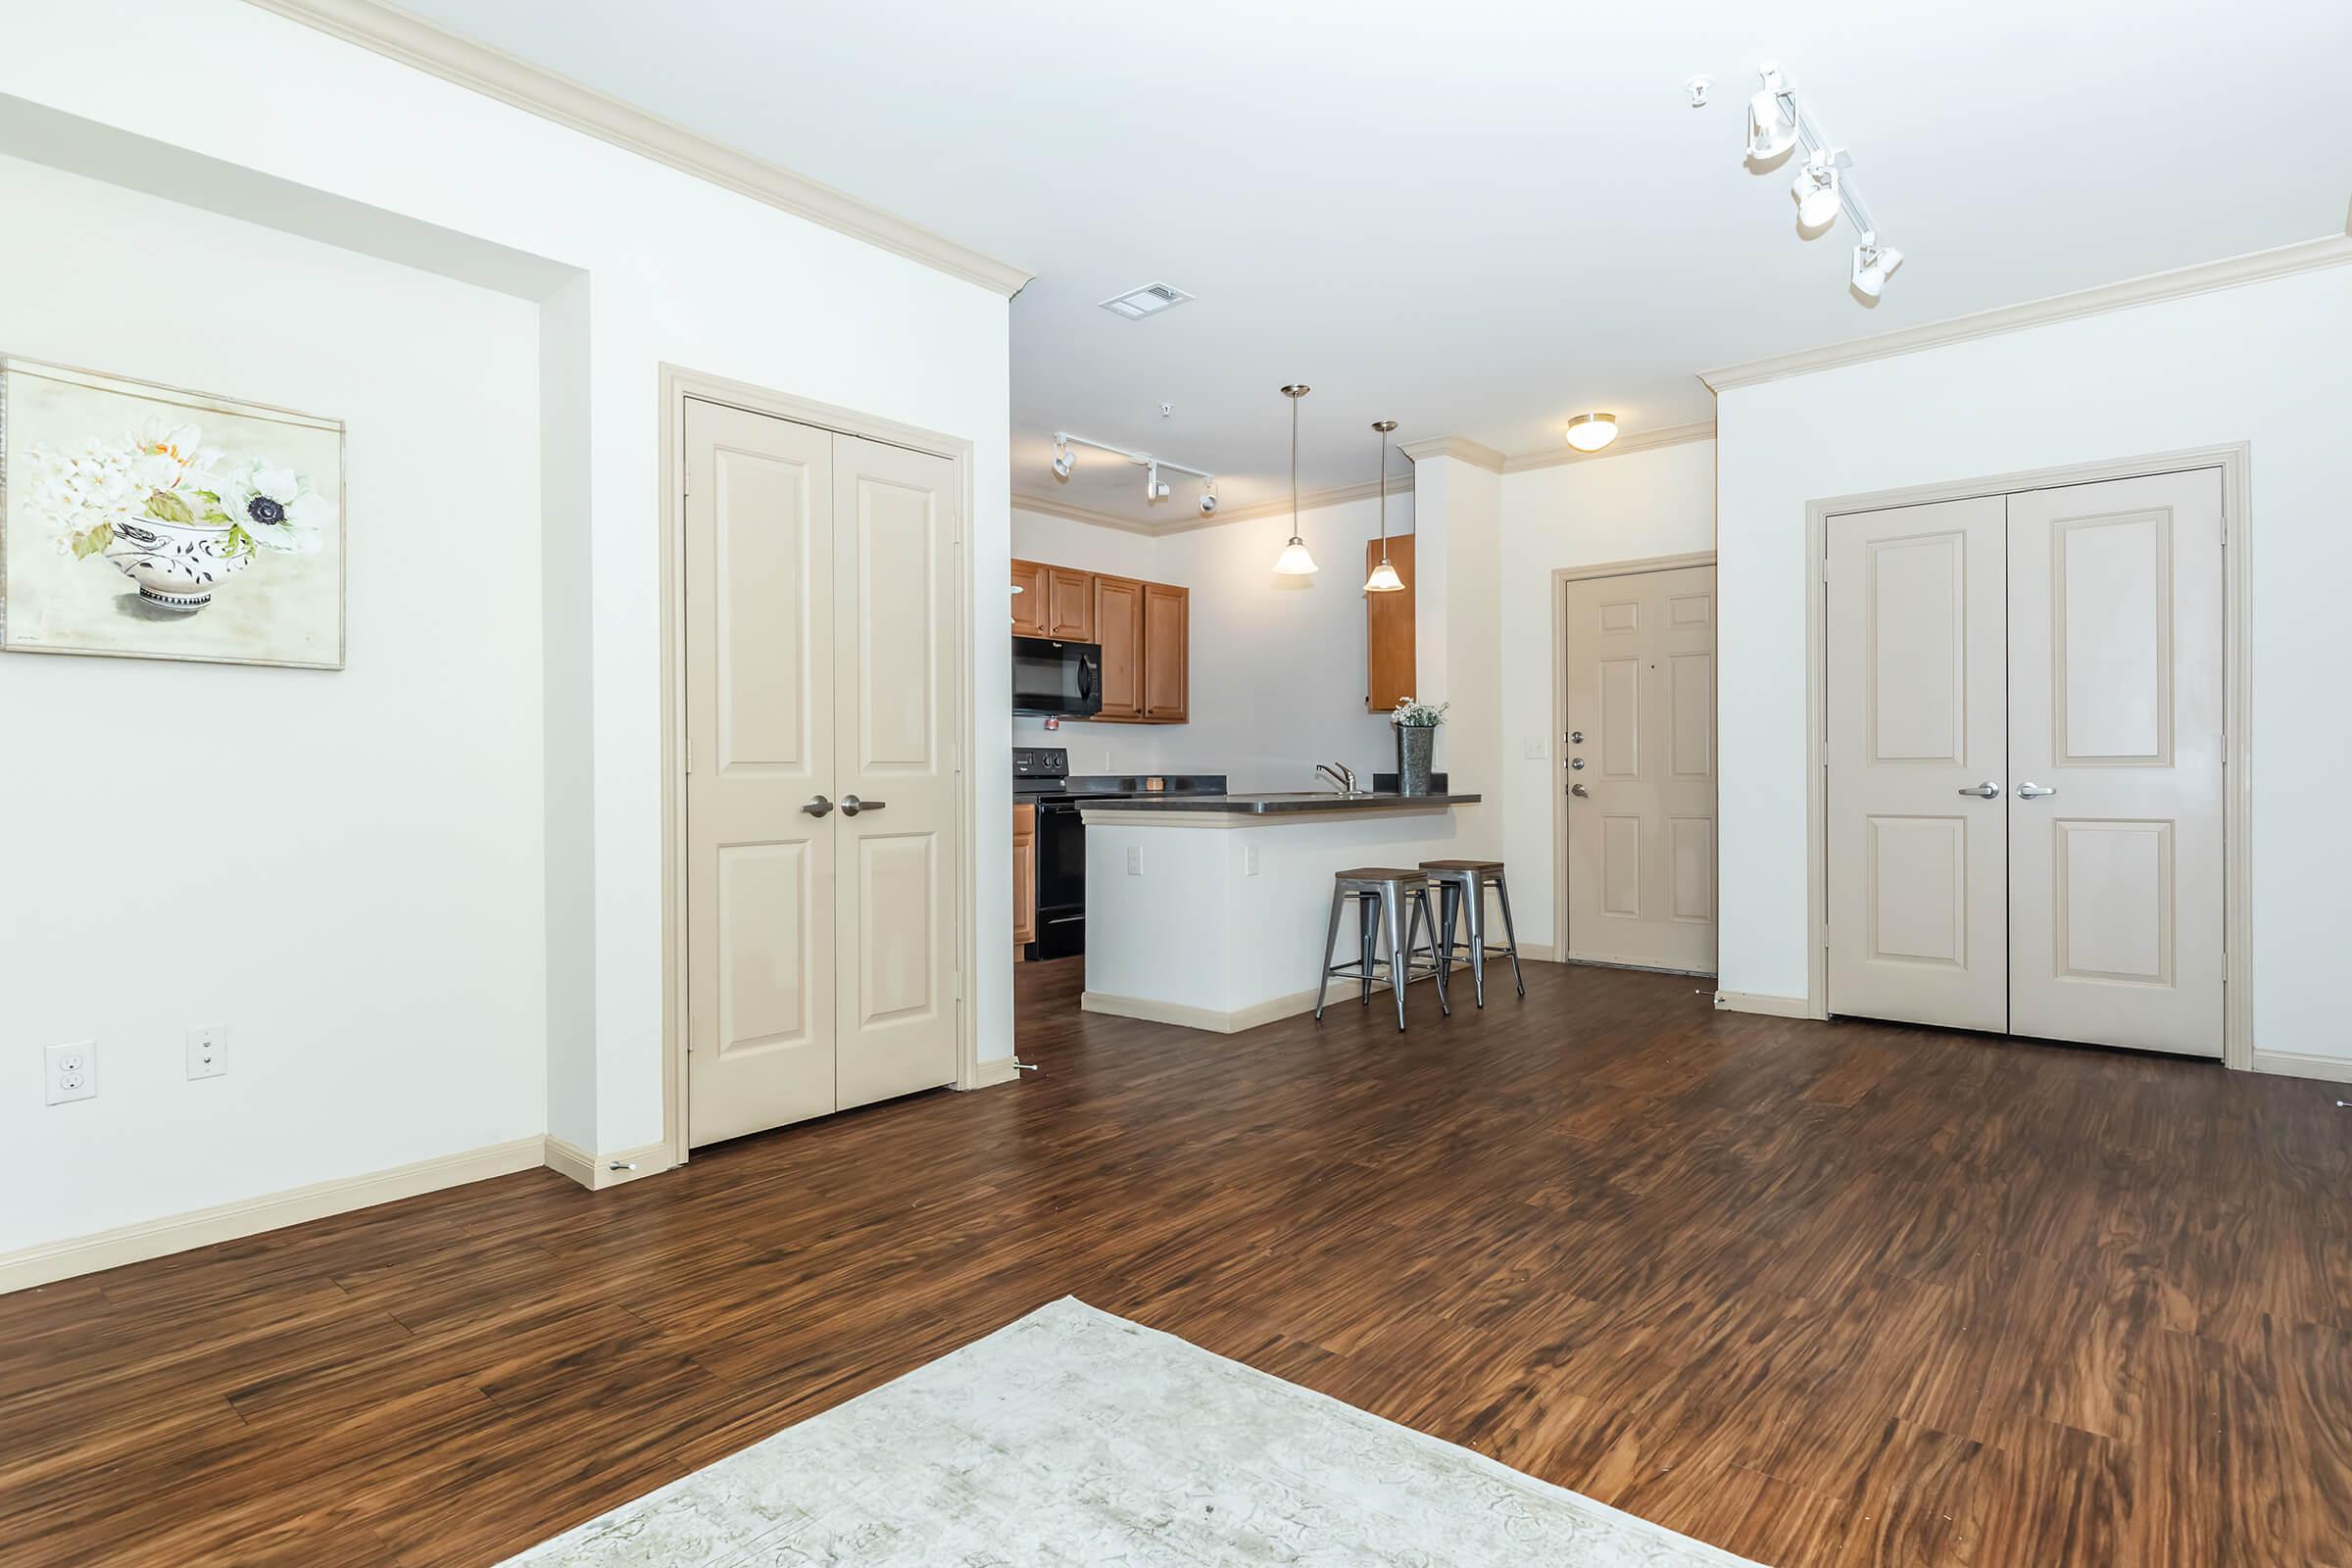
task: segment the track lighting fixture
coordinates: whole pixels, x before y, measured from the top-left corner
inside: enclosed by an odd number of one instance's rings
[[[1068,479],[1074,467],[1073,448],[1082,446],[1104,452],[1146,468],[1145,496],[1148,505],[1168,498],[1172,488],[1159,471],[1164,468],[1198,476],[1206,487],[1200,510],[1205,514],[1214,512],[1216,505],[1214,494],[1215,476],[1209,471],[1065,431],[1054,434],[1055,453],[1052,465],[1054,473],[1059,478]]]
[[[1302,382],[1283,386],[1282,392],[1292,403],[1291,477],[1293,531],[1274,567],[1276,574],[1295,576],[1314,574],[1318,568],[1300,535],[1298,516],[1298,402],[1312,389]]]
[[[1799,114],[1795,96],[1776,63],[1767,62],[1760,70],[1763,86],[1748,102],[1747,159],[1759,163],[1769,163],[1786,153],[1799,138]]]
[[[1198,502],[1198,508],[1202,515],[1213,515],[1219,505],[1219,499],[1215,490],[1215,480],[1211,478],[1204,481],[1202,491]]]
[[[1797,203],[1797,220],[1800,230],[1811,232],[1819,231],[1834,222],[1841,209],[1841,183],[1837,151],[1823,149],[1809,155],[1791,185],[1791,193]]]
[[[1564,433],[1566,444],[1580,452],[1592,453],[1603,449],[1615,439],[1617,432],[1617,421],[1615,414],[1594,412],[1577,416],[1569,420]]]
[[[1865,297],[1875,300],[1880,297],[1886,281],[1902,264],[1904,253],[1894,248],[1878,245],[1875,232],[1866,230],[1854,250],[1851,282],[1854,289]]]

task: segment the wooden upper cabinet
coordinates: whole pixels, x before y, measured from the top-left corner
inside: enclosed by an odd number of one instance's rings
[[[1054,638],[1086,642],[1095,642],[1094,608],[1094,579],[1091,573],[1055,566],[1048,566],[1046,601],[1047,612],[1045,635]]]
[[[1142,696],[1143,715],[1148,721],[1183,722],[1188,719],[1189,692],[1189,591],[1184,588],[1154,583],[1142,584],[1143,598],[1142,624],[1144,649]],[[1109,653],[1105,647],[1105,670]]]
[[[1102,706],[1097,717],[1105,720],[1134,720],[1144,716],[1146,655],[1145,618],[1146,585],[1133,579],[1097,574],[1094,582],[1093,628],[1102,652]]]
[[[1387,543],[1390,562],[1404,584],[1403,591],[1366,594],[1368,666],[1366,708],[1371,712],[1389,712],[1402,699],[1416,695],[1414,538],[1392,536]],[[1366,543],[1365,569],[1367,577],[1380,560],[1382,543],[1376,538]]]
[[[1037,637],[1047,636],[1048,594],[1047,567],[1038,563],[1016,560],[1011,562],[1011,586],[1021,591],[1010,596],[1011,635]]]

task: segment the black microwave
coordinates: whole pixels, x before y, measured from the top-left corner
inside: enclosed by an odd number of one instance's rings
[[[1012,712],[1020,714],[1088,718],[1100,712],[1102,704],[1101,650],[1098,644],[1017,636],[1012,638]]]

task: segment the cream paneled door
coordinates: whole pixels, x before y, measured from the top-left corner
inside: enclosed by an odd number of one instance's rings
[[[689,1009],[689,1142],[700,1145],[836,1109],[836,823],[813,808],[834,786],[836,745],[834,437],[826,431],[691,399],[686,406],[687,924]]]
[[[2009,798],[2010,1031],[2023,1035],[2219,1056],[2224,1044],[2225,908],[2222,487],[2218,468],[2014,494],[2008,499],[2010,794]]]
[[[963,623],[957,599],[959,534],[951,461],[842,435],[835,438],[833,497],[838,642],[834,715],[840,810],[833,910],[837,929],[838,1100],[842,1107],[954,1082],[958,1068],[956,973],[957,828],[956,653]]]
[[[1827,525],[1828,1002],[1830,1011],[1992,1031],[2008,1025],[2005,507],[1998,496],[1831,516]]]
[[[1569,582],[1568,589],[1568,957],[1711,973],[1716,969],[1714,863],[1714,566],[1694,566]]]

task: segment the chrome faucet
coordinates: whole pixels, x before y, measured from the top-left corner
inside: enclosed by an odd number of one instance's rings
[[[1317,763],[1315,769],[1316,773],[1339,787],[1342,793],[1352,796],[1359,793],[1357,777],[1349,766],[1344,763]]]

